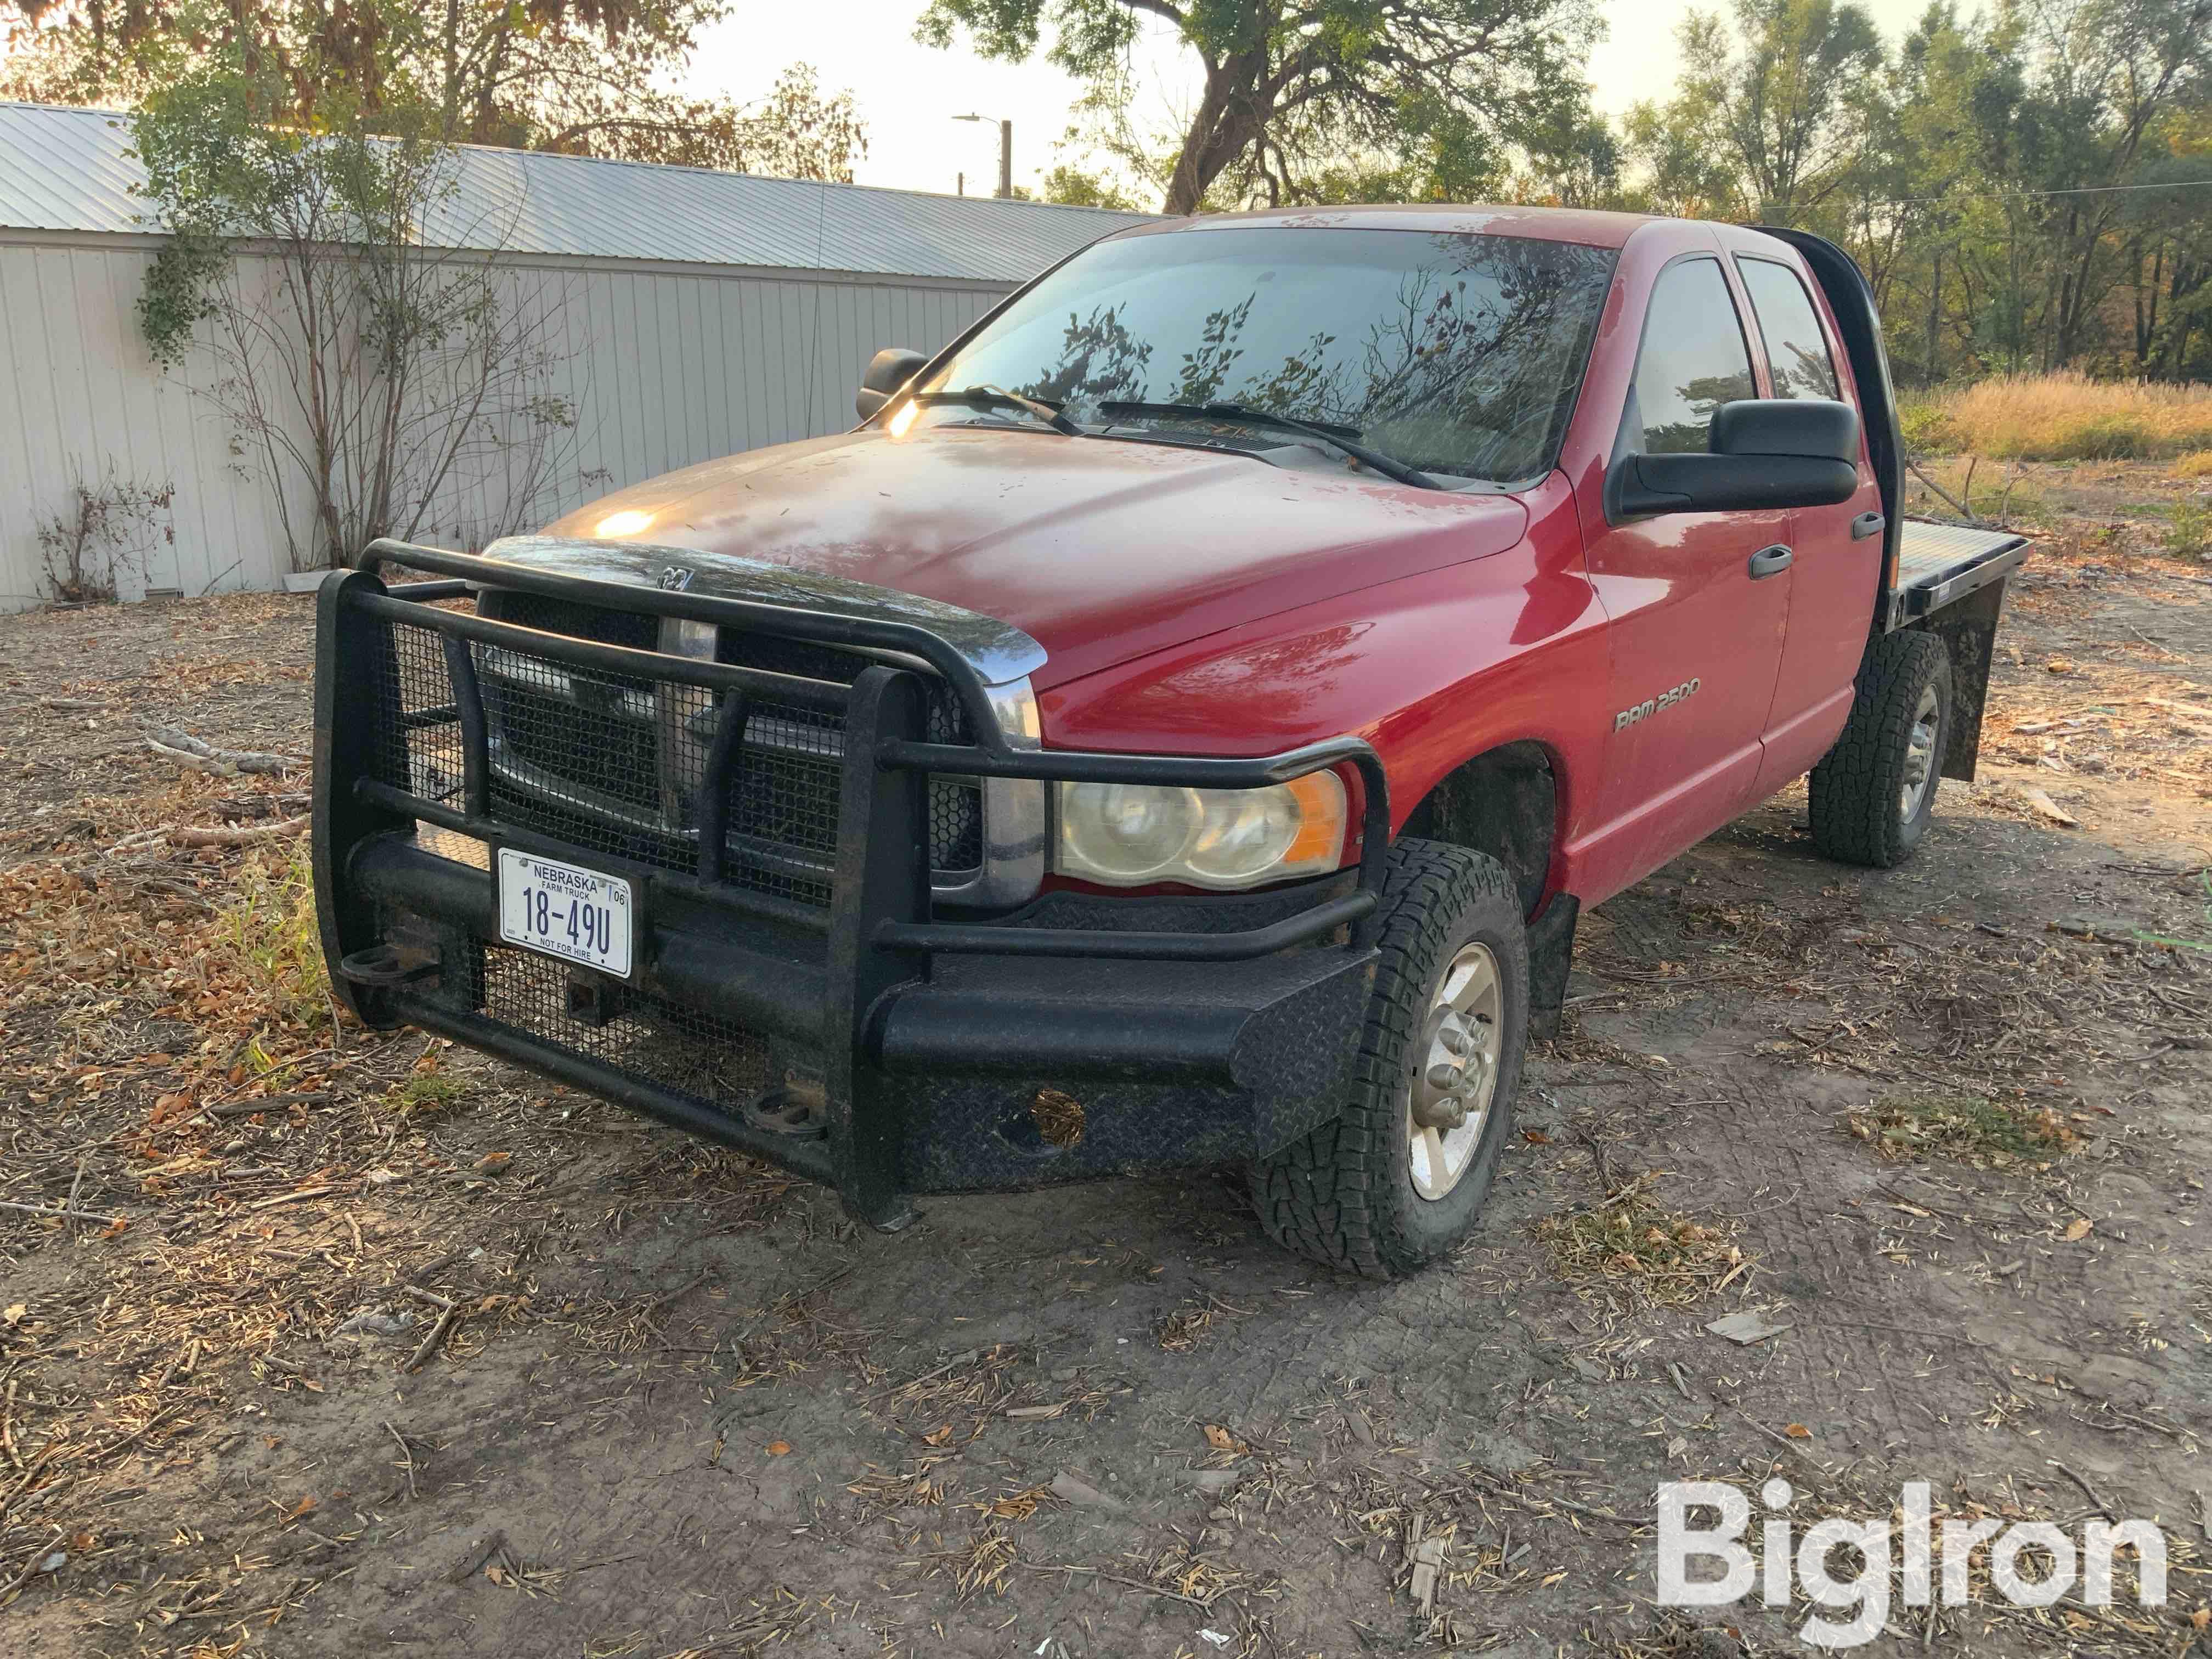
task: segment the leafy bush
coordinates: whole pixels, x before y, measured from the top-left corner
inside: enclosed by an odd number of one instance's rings
[[[141,574],[156,538],[174,542],[174,531],[165,517],[174,499],[174,485],[118,479],[112,467],[97,484],[81,477],[71,479],[70,505],[38,525],[34,532],[46,561],[46,583],[54,599],[67,603],[106,602],[116,599],[119,581],[125,574]]]
[[[1899,419],[1907,452],[1917,455],[1953,453],[1959,447],[1949,432],[1942,404],[1933,396],[1908,395],[1899,398]]]

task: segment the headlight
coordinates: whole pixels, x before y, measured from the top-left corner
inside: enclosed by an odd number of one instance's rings
[[[1346,808],[1345,787],[1334,773],[1321,770],[1285,784],[1254,789],[1205,789],[1132,784],[1062,783],[1054,867],[1060,872],[1109,885],[1127,886],[1171,882],[1217,889],[1234,889],[1337,869],[1344,842]]]

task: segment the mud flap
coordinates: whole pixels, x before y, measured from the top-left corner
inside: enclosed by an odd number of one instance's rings
[[[1565,892],[1555,894],[1527,929],[1529,964],[1528,1040],[1553,1041],[1559,1033],[1579,913],[1579,899]]]

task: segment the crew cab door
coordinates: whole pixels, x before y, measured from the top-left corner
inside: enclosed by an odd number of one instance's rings
[[[1587,568],[1609,621],[1612,715],[1590,884],[1599,892],[1642,874],[1736,815],[1753,798],[1784,642],[1791,580],[1790,560],[1771,551],[1788,546],[1789,514],[1769,511],[1666,514],[1617,523],[1585,521]],[[1758,396],[1750,345],[1723,259],[1718,252],[1686,254],[1668,263],[1655,277],[1613,455],[1706,450],[1712,412],[1724,403]]]
[[[1848,715],[1882,570],[1881,506],[1878,484],[1862,439],[1858,489],[1846,504],[1795,509],[1788,514],[1791,563],[1786,629],[1757,793],[1771,793],[1807,771],[1831,746]],[[1856,400],[1838,376],[1839,353],[1825,318],[1798,272],[1783,259],[1739,252],[1735,262],[1765,354],[1773,398]]]

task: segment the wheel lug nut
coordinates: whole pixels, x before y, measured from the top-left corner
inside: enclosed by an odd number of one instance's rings
[[[1460,1076],[1460,1067],[1450,1064],[1441,1062],[1431,1067],[1426,1074],[1426,1080],[1431,1087],[1441,1091],[1449,1091],[1457,1085]]]
[[[1456,1056],[1465,1056],[1472,1044],[1468,1033],[1462,1028],[1455,1024],[1446,1024],[1439,1029],[1438,1037],[1442,1046],[1449,1053]]]

